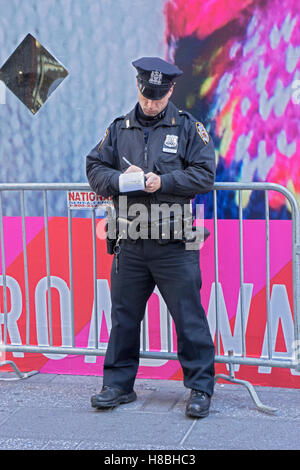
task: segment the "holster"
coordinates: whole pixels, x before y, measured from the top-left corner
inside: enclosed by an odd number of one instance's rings
[[[111,232],[110,235],[113,235],[113,239],[109,237],[108,228],[108,221],[105,226],[105,230],[107,234],[106,238],[107,252],[109,254],[115,254],[114,248],[115,248],[118,238],[120,242],[120,240],[126,238],[128,233],[128,227],[130,223],[130,221],[126,219],[122,218],[117,218],[117,222],[112,234]]]
[[[116,239],[109,239],[107,236],[106,239],[106,243],[107,249],[107,253],[111,255],[114,254],[114,248],[116,244]]]
[[[114,254],[114,248],[116,244],[117,239],[117,235],[116,230],[114,230],[111,232],[109,232],[108,227],[108,221],[105,226],[106,238],[107,253],[111,255]],[[110,238],[109,234],[113,236]],[[110,223],[112,220],[111,218]]]

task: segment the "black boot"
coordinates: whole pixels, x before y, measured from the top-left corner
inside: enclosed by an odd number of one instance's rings
[[[101,392],[91,397],[91,406],[97,408],[105,408],[114,407],[124,403],[128,403],[134,401],[137,397],[134,391],[129,392],[125,392],[116,387],[103,386]]]
[[[201,391],[195,390],[191,390],[190,396],[187,402],[186,409],[186,415],[190,417],[201,418],[208,416],[211,398],[207,393]]]

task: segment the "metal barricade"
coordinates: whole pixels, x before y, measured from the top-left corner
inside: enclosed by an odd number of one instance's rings
[[[284,195],[290,204],[292,224],[292,257],[294,332],[295,345],[300,345],[300,219],[298,205],[292,193],[280,185],[271,183],[215,183],[213,190],[214,214],[213,222],[214,228],[215,311],[216,337],[216,351],[215,362],[228,364],[229,375],[217,374],[214,380],[223,379],[246,386],[258,409],[269,413],[275,409],[262,404],[250,382],[234,378],[234,365],[245,365],[288,368],[300,371],[299,358],[295,347],[296,356],[287,360],[272,356],[271,337],[270,296],[270,252],[269,227],[270,223],[269,208],[269,191],[276,191]],[[70,316],[71,340],[69,345],[53,346],[51,286],[51,272],[49,250],[49,238],[47,193],[55,191],[91,191],[88,183],[51,183],[47,184],[37,183],[25,183],[23,184],[0,184],[0,230],[2,273],[3,299],[4,310],[2,314],[4,328],[3,343],[0,347],[0,352],[14,352],[48,354],[57,354],[93,356],[105,355],[106,349],[99,345],[99,335],[97,291],[97,275],[96,222],[95,209],[91,210],[93,259],[93,286],[95,313],[92,320],[94,324],[94,347],[75,347],[73,266],[72,245],[72,210],[68,208],[69,283],[70,287]],[[268,358],[248,357],[245,345],[246,324],[245,319],[243,229],[242,191],[257,190],[264,192],[266,213],[265,219],[266,237],[266,293],[268,345]],[[219,294],[218,290],[219,280],[218,233],[217,192],[230,190],[238,191],[239,211],[239,249],[240,271],[241,319],[241,354],[236,354],[231,350],[222,356],[220,346],[219,309]],[[30,327],[28,267],[25,221],[26,217],[24,199],[26,191],[43,191],[43,206],[45,229],[45,249],[47,280],[49,329],[49,345],[30,345]],[[16,191],[20,194],[20,202],[22,225],[22,237],[24,261],[24,279],[26,306],[26,344],[13,344],[8,341],[8,303],[7,294],[6,255],[4,241],[3,206],[2,193]],[[165,340],[161,351],[148,351],[146,335],[147,318],[142,322],[140,358],[158,360],[172,360],[177,359],[177,353],[172,350],[171,342],[172,330],[172,320],[168,311],[165,317]],[[20,372],[14,362],[3,360],[0,365],[10,364],[19,378],[26,378],[38,371],[33,371],[25,373]]]

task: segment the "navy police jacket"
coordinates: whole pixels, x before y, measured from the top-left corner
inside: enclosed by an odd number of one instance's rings
[[[118,206],[119,186],[119,176],[128,166],[123,159],[124,156],[130,163],[139,167],[146,173],[153,172],[161,176],[161,188],[152,194],[141,191],[126,193],[128,206],[134,203],[142,203],[148,206],[154,203],[159,204],[166,203],[170,204],[178,203],[182,205],[188,203],[199,193],[205,193],[211,190],[214,183],[216,170],[214,146],[212,140],[201,123],[196,120],[190,113],[178,110],[173,103],[169,101],[164,117],[153,126],[149,128],[149,138],[145,144],[143,129],[136,118],[136,107],[126,115],[115,119],[106,131],[105,136],[89,154],[86,159],[86,168],[88,181],[93,191],[105,197],[113,196],[114,204],[117,210]]]

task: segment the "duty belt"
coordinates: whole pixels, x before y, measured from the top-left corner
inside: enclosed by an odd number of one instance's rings
[[[153,239],[159,242],[167,243],[173,241],[183,240],[184,241],[194,239],[194,227],[192,227],[192,218],[188,219],[180,218],[181,217],[167,219],[147,221],[140,221],[136,219],[131,220],[123,217],[118,217],[116,226],[117,228],[117,234],[123,239],[135,240],[140,239]]]

